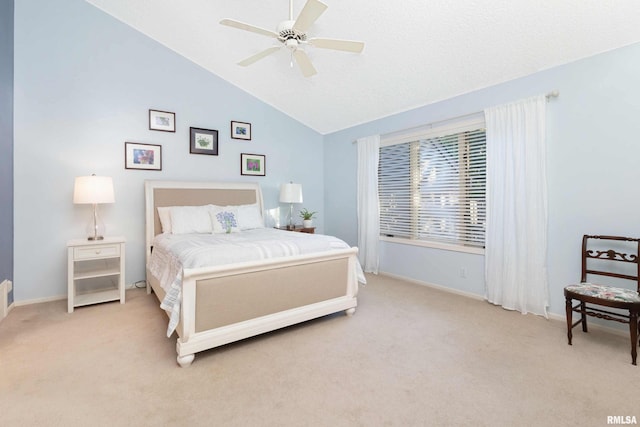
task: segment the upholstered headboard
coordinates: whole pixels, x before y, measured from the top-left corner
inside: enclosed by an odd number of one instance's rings
[[[212,204],[221,206],[251,204],[257,203],[261,214],[264,210],[261,190],[258,183],[210,182],[163,181],[147,180],[145,184],[145,209],[146,241],[147,263],[150,255],[153,238],[162,232],[157,207],[176,206],[198,206]]]

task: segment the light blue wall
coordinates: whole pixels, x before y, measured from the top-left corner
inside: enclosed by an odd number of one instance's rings
[[[561,95],[547,104],[548,239],[548,270],[552,313],[564,315],[563,287],[580,277],[580,239],[584,233],[640,236],[640,201],[638,186],[640,179],[640,143],[638,139],[640,128],[640,46],[636,44],[451,99],[334,133],[325,136],[325,204],[329,210],[326,219],[326,232],[340,235],[352,244],[357,244],[356,199],[356,149],[352,142],[357,138],[375,134],[383,134],[480,111],[485,108],[557,89]],[[484,256],[474,255],[382,242],[380,258],[381,271],[478,295],[484,295]],[[466,269],[466,278],[459,277],[462,268]]]
[[[144,279],[144,240],[143,183],[144,179],[247,181],[258,181],[262,185],[266,208],[276,208],[279,184],[292,180],[303,184],[305,207],[324,212],[322,174],[323,152],[321,135],[208,72],[81,0],[32,0],[17,2],[15,6],[15,207],[15,295],[17,301],[40,299],[66,295],[66,243],[68,239],[83,237],[90,214],[90,206],[72,204],[73,177],[94,173],[113,176],[117,203],[99,207],[109,234],[123,235],[127,238],[126,279],[128,284]],[[162,172],[124,170],[124,141],[159,144],[163,147]],[[219,157],[189,154],[189,126],[220,130]],[[176,134],[148,130],[148,112],[150,108],[176,112]],[[266,177],[240,176],[240,154],[244,153],[266,154]],[[230,140],[230,120],[252,122],[252,142]],[[314,162],[299,162],[300,152]],[[316,224],[322,232],[324,219],[320,217]]]
[[[316,222],[321,231],[339,236],[351,244],[357,244],[355,138],[378,133],[382,134],[475,112],[491,106],[558,89],[561,97],[548,103],[549,271],[552,313],[563,313],[562,287],[579,277],[579,241],[582,233],[640,235],[635,215],[640,208],[636,187],[640,172],[636,165],[640,146],[634,138],[639,133],[640,45],[630,46],[523,78],[341,131],[324,137],[216,77],[81,0],[32,0],[15,4],[14,157],[14,278],[16,301],[66,296],[65,244],[68,239],[83,236],[88,208],[71,204],[73,177],[93,173],[114,176],[117,203],[100,208],[109,234],[123,234],[127,239],[127,283],[144,279],[143,184],[144,179],[258,180],[263,187],[267,208],[277,208],[278,185],[291,179],[304,185],[305,207],[322,212]],[[484,292],[484,257],[383,242],[381,250],[381,270],[481,296]],[[163,172],[124,170],[124,141],[163,145]],[[189,125],[220,130],[220,157],[190,155],[188,148]],[[267,155],[267,176],[261,179],[239,176],[239,155],[242,151]],[[149,107],[177,112],[177,133],[149,132],[147,115]],[[228,136],[229,120],[252,122],[253,138],[251,142],[232,141]],[[304,150],[313,163],[297,162],[297,154]],[[11,150],[3,136],[1,150]],[[0,211],[0,221],[11,218]],[[466,269],[466,278],[459,277],[461,268]],[[0,50],[3,66],[6,52]],[[3,74],[0,83],[9,81]],[[2,200],[9,198],[3,189]]]
[[[14,0],[0,0],[0,282],[6,279],[13,280],[13,134],[13,101],[14,23]],[[13,291],[9,296],[9,302],[13,301]]]

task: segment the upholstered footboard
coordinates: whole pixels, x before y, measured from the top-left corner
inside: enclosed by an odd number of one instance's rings
[[[194,358],[195,353],[249,337],[343,310],[352,315],[357,305],[357,284],[356,261],[357,247],[316,254],[267,260],[256,263],[247,263],[215,268],[189,269],[184,271],[180,321],[176,329],[179,337],[177,343],[178,363],[184,367],[190,365]],[[148,282],[160,301],[164,296],[164,292],[156,279],[147,271]]]

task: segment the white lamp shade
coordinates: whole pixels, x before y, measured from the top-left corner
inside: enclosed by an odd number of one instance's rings
[[[98,176],[93,175],[89,176],[75,177],[74,194],[73,200],[74,204],[91,204],[114,203],[114,191],[112,177]]]
[[[302,203],[303,201],[302,188],[301,184],[287,183],[281,185],[280,192],[279,201],[282,203]]]

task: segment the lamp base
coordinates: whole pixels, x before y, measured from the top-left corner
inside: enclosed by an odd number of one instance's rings
[[[293,222],[293,203],[290,203],[289,223],[287,226],[287,230],[292,230],[296,227],[295,226]]]
[[[92,219],[87,228],[88,233],[88,241],[95,241],[104,240],[105,226],[98,214],[97,208],[97,204],[93,204],[93,212]]]

